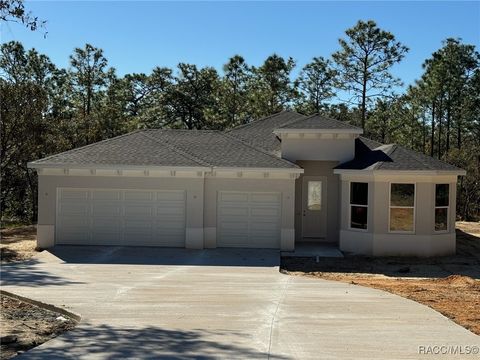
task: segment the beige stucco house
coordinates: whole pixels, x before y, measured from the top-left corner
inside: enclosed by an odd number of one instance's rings
[[[397,145],[383,145],[362,137],[362,129],[319,115],[307,117],[291,111],[285,111],[227,131],[141,130],[31,162],[28,166],[37,169],[39,178],[38,209],[38,247],[47,248],[57,244],[94,245],[170,246],[193,248],[237,247],[293,250],[298,242],[325,242],[337,244],[342,251],[370,255],[408,255],[429,256],[455,253],[455,205],[457,176],[466,174],[461,169]]]

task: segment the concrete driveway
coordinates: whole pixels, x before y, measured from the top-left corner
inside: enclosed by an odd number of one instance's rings
[[[419,353],[420,346],[449,345],[459,346],[480,345],[480,338],[427,307],[382,291],[336,282],[283,275],[278,272],[279,255],[276,251],[254,250],[200,250],[112,247],[65,247],[43,252],[29,263],[4,265],[1,271],[2,288],[34,299],[66,308],[82,316],[82,321],[76,329],[24,354],[25,358],[46,359],[97,359],[140,358],[202,359],[213,358],[238,359],[392,359],[429,358]],[[449,355],[444,358],[463,357]]]

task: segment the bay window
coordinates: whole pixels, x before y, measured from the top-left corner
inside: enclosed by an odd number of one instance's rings
[[[391,183],[390,188],[389,224],[389,230],[393,232],[414,232],[415,228],[415,184],[399,183]]]
[[[367,230],[368,206],[368,183],[358,182],[350,182],[350,228],[355,229],[360,229]]]
[[[449,184],[436,184],[435,187],[435,231],[448,231],[449,195]]]

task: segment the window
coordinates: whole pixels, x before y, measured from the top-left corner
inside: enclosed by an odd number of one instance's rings
[[[368,183],[356,182],[350,182],[350,228],[357,229],[367,229],[368,197]]]
[[[316,211],[321,210],[322,190],[322,182],[320,181],[308,181],[308,197],[307,206],[308,210],[311,210]]]
[[[389,223],[390,231],[397,232],[414,232],[415,202],[415,184],[392,183],[390,190],[390,212]]]
[[[448,231],[448,222],[449,200],[449,184],[436,184],[435,187],[435,231]]]

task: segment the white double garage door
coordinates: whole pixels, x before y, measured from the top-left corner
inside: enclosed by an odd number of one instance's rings
[[[57,194],[56,232],[56,244],[142,246],[155,246],[184,247],[186,232],[186,191],[179,190],[169,191],[147,190],[93,189],[82,189],[60,188]],[[217,207],[217,247],[280,248],[281,199],[281,193],[247,192],[218,192]]]

